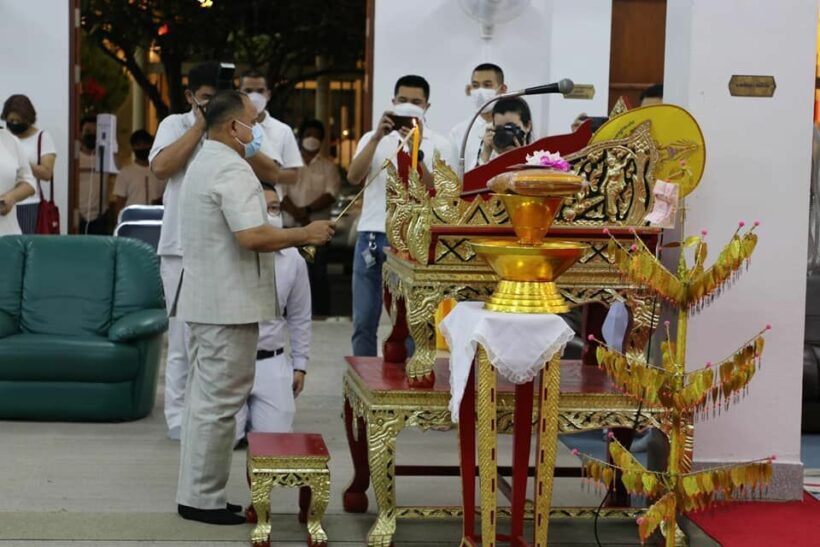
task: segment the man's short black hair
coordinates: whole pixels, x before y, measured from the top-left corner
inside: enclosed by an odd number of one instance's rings
[[[247,94],[234,90],[224,90],[216,93],[208,103],[205,115],[206,129],[210,130],[214,127],[219,125],[232,118],[240,117],[245,108],[244,100]]]
[[[150,133],[143,129],[140,129],[132,133],[130,137],[130,145],[133,147],[138,144],[145,144],[149,145],[149,146],[153,144],[154,138]]]
[[[531,112],[526,101],[517,97],[510,97],[512,98],[499,99],[495,104],[492,111],[493,115],[498,114],[504,114],[510,112],[514,112],[518,113],[523,124],[526,125],[531,121]]]
[[[220,68],[220,64],[216,62],[206,62],[192,67],[188,74],[187,89],[194,93],[204,86],[210,86],[217,90],[219,86],[218,76]]]
[[[500,66],[492,63],[483,63],[478,65],[473,69],[473,73],[481,71],[493,71],[498,79],[498,83],[503,85],[504,81],[504,73]]]
[[[265,80],[265,86],[268,87],[267,81],[267,77],[264,73],[257,69],[249,69],[242,73],[240,77],[240,81],[246,78],[261,78]]]
[[[421,76],[415,75],[405,75],[398,79],[394,87],[394,97],[398,95],[399,88],[403,86],[404,87],[418,88],[422,89],[426,101],[429,101],[430,91],[430,86],[426,79]]]
[[[261,187],[262,185],[263,190],[271,191],[278,194],[273,184],[264,181],[260,181]]]
[[[663,84],[653,84],[647,88],[641,93],[640,98],[640,102],[647,98],[654,98],[663,99]]]
[[[92,123],[96,125],[97,121],[97,116],[94,114],[87,114],[82,117],[80,121],[79,127],[81,130],[83,126],[88,123]]]
[[[325,135],[325,131],[324,124],[320,120],[316,119],[306,119],[301,125],[299,129],[299,134],[300,138],[303,137],[305,132],[309,129],[315,129],[319,134],[319,139],[324,141]]]

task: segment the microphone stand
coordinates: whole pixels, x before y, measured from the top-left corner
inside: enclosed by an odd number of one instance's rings
[[[558,82],[551,84],[527,88],[494,96],[483,104],[473,116],[467,128],[461,144],[459,156],[459,174],[463,177],[465,170],[465,161],[466,147],[470,132],[475,122],[487,106],[501,99],[512,98],[529,95],[552,93],[561,93],[563,96],[572,91],[574,84],[571,80],[565,79]]]

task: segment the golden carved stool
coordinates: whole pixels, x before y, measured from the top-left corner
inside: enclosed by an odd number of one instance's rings
[[[271,543],[270,502],[271,491],[274,486],[300,488],[300,520],[307,522],[308,542],[309,547],[325,547],[328,540],[320,522],[328,503],[330,490],[329,453],[322,436],[318,434],[286,433],[266,433],[250,432],[248,436],[247,469],[251,492],[253,511],[248,513],[249,521],[257,520],[251,535],[251,542],[254,547],[269,547]]]

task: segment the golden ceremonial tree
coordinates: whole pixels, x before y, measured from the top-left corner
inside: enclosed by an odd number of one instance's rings
[[[758,221],[746,231],[743,222],[710,268],[705,268],[707,248],[705,231],[684,241],[676,274],[669,272],[638,237],[628,249],[612,238],[609,244],[609,255],[623,276],[642,286],[678,311],[677,333],[674,341],[666,321],[666,341],[662,343],[662,362],[660,366],[649,363],[643,355],[621,353],[601,343],[597,351],[599,367],[605,370],[620,390],[647,406],[663,409],[661,424],[670,446],[667,470],[662,472],[649,471],[622,445],[611,438],[609,449],[612,463],[581,455],[585,477],[610,489],[618,474],[628,493],[646,497],[653,502],[638,522],[640,539],[643,543],[660,526],[668,547],[675,545],[676,517],[678,513],[703,510],[738,497],[745,498],[758,496],[771,477],[771,458],[735,465],[692,471],[692,423],[694,419],[706,419],[725,409],[744,394],[760,363],[767,326],[728,358],[696,370],[686,371],[687,320],[689,316],[709,304],[739,276],[741,268],[747,265],[758,239],[754,231]],[[686,250],[695,249],[691,267],[687,267]]]

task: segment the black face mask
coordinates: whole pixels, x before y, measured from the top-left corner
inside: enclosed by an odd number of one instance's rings
[[[20,135],[26,131],[30,125],[23,122],[15,122],[7,121],[6,124],[7,129],[15,135]]]
[[[85,148],[91,150],[95,149],[96,143],[96,134],[83,134],[82,137],[82,143]]]
[[[502,126],[496,126],[493,141],[494,146],[498,149],[502,150],[515,145],[516,138],[521,145],[526,144],[526,132],[521,129],[518,125],[512,123],[508,123]]]
[[[146,161],[147,161],[150,153],[150,149],[145,148],[147,149],[133,149],[133,151],[134,155],[137,160]]]

